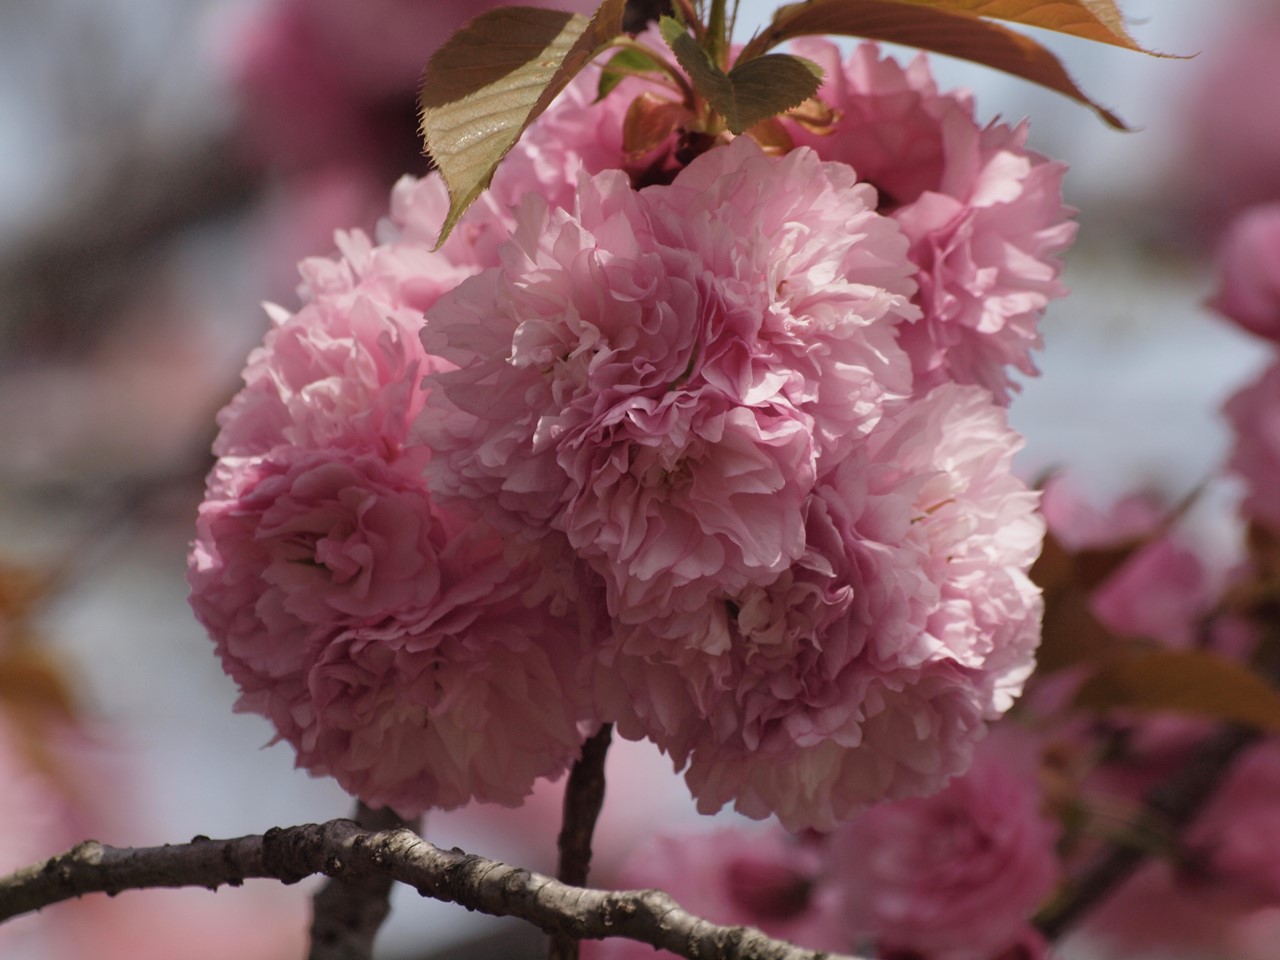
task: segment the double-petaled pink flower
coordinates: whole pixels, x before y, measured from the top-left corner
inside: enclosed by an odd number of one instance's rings
[[[918,392],[947,381],[985,386],[1005,404],[1016,387],[1011,371],[1033,376],[1037,371],[1031,353],[1042,345],[1037,323],[1049,301],[1065,294],[1058,255],[1070,244],[1076,230],[1060,197],[1065,165],[1048,161],[1025,146],[1027,127],[992,123],[982,128],[975,120],[972,98],[964,92],[940,93],[922,54],[905,67],[881,56],[875,44],[862,44],[842,64],[837,47],[823,40],[797,45],[797,51],[821,63],[827,74],[820,96],[839,113],[830,130],[821,136],[794,124],[793,137],[828,159],[850,164],[861,180],[875,185],[880,192],[880,209],[898,222],[909,241],[919,289],[916,300],[923,312],[923,322],[902,330],[901,343],[911,358]]]
[[[453,807],[475,799],[518,804],[538,777],[559,773],[578,754],[580,720],[589,719],[579,613],[549,606],[545,571],[517,555],[465,509],[440,509],[421,476],[431,452],[412,438],[409,427],[424,405],[423,376],[448,365],[424,352],[418,335],[423,310],[491,255],[505,227],[483,208],[470,216],[444,251],[433,253],[434,228],[446,205],[443,187],[435,178],[398,185],[380,245],[358,232],[339,236],[341,259],[307,261],[303,266],[305,305],[294,315],[273,307],[274,327],[245,370],[245,387],[219,417],[218,463],[211,475],[189,564],[193,608],[213,637],[225,667],[243,691],[238,707],[265,715],[310,772],[330,775],[362,800],[410,815],[432,806]]]
[[[1055,253],[1071,235],[1057,191],[1061,170],[1024,150],[1021,130],[977,127],[966,99],[938,95],[921,61],[904,71],[863,48],[826,89],[843,114],[832,137],[776,158],[745,137],[706,152],[665,183],[637,189],[623,153],[617,106],[592,112],[581,79],[532,130],[440,252],[431,250],[448,202],[439,180],[402,181],[376,243],[359,232],[339,235],[341,258],[305,262],[302,310],[273,312],[275,327],[246,369],[246,387],[225,412],[191,566],[193,603],[243,692],[242,707],[265,713],[311,771],[329,773],[362,798],[407,812],[479,798],[516,803],[536,777],[558,773],[576,754],[582,724],[612,720],[626,737],[652,739],[673,757],[705,811],[731,803],[755,818],[776,813],[789,828],[830,827],[873,801],[932,792],[965,768],[987,722],[1007,709],[1031,669],[1041,599],[1026,575],[1043,531],[1032,495],[1010,470],[1019,441],[1002,416],[1010,366],[1029,370],[1037,313],[1058,289]]]
[[[904,239],[845,165],[824,163],[804,149],[775,160],[742,139],[697,159],[670,184],[636,191],[616,173],[581,179],[573,211],[526,203],[500,267],[465,282],[428,312],[424,337],[430,351],[459,366],[430,376],[432,395],[418,421],[435,455],[426,471],[439,491],[469,503],[498,528],[560,552],[565,543],[605,585],[613,630],[599,645],[598,697],[601,713],[630,737],[650,737],[689,769],[689,784],[707,810],[731,801],[754,817],[777,812],[789,827],[824,826],[879,798],[928,792],[964,768],[985,720],[1005,710],[1028,673],[1038,633],[1039,593],[1024,576],[1043,534],[1033,496],[1009,471],[1017,440],[984,390],[951,386],[913,397],[909,359],[896,342],[916,317]]]

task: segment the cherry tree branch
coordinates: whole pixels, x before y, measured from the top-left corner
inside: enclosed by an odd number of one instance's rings
[[[1206,740],[1186,765],[1169,779],[1149,792],[1143,801],[1142,818],[1165,834],[1176,837],[1190,824],[1212,796],[1233,763],[1245,749],[1261,738],[1257,730],[1238,726],[1228,726]],[[1092,909],[1108,897],[1144,863],[1151,854],[1149,847],[1115,841],[1106,848],[1071,882],[1062,895],[1043,910],[1036,919],[1037,928],[1051,942],[1062,936]]]
[[[592,838],[605,795],[605,762],[612,735],[612,724],[605,724],[583,744],[582,753],[573,766],[566,783],[563,805],[562,828],[558,838],[559,862],[556,878],[561,882],[573,886],[585,886],[588,880],[592,850]],[[550,960],[579,960],[578,939],[565,934],[557,934],[552,937],[549,956]]]
[[[353,880],[332,877],[313,897],[309,960],[370,960],[375,937],[390,911],[390,893],[394,880],[389,874],[376,874]],[[364,829],[379,831],[408,827],[416,831],[416,825],[406,822],[389,809],[373,809],[358,801],[354,819]]]
[[[772,939],[752,928],[719,926],[691,915],[662,891],[601,891],[567,885],[542,875],[458,850],[440,850],[407,829],[370,831],[349,820],[267,830],[266,834],[219,841],[197,836],[191,843],[151,848],[114,848],[89,840],[62,854],[0,879],[0,921],[89,893],[165,887],[241,885],[248,878],[269,878],[292,884],[316,873],[350,882],[381,875],[414,887],[422,895],[495,916],[512,916],[528,921],[549,934],[563,933],[578,939],[630,938],[693,960],[852,960],[856,958],[811,951]]]

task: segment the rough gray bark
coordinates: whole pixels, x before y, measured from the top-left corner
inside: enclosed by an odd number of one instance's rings
[[[0,879],[0,921],[88,893],[164,887],[241,885],[248,878],[271,878],[292,884],[318,872],[348,882],[383,875],[416,888],[420,894],[495,916],[512,916],[526,920],[550,934],[565,934],[578,939],[625,937],[695,960],[855,960],[849,957],[807,950],[770,938],[751,928],[717,926],[690,914],[661,891],[600,891],[571,886],[532,872],[458,850],[441,850],[406,829],[373,832],[347,820],[268,830],[264,835],[218,841],[199,836],[189,844],[122,850],[88,840],[65,853]]]
[[[395,880],[388,874],[374,874],[353,881],[333,877],[313,896],[309,960],[369,960],[373,954],[373,941],[390,911],[390,892]],[[418,827],[403,820],[392,811],[385,809],[371,809],[361,802],[357,804],[354,820],[362,827],[369,830],[388,830],[404,827],[417,831]]]

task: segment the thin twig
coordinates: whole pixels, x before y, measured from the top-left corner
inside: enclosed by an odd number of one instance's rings
[[[605,724],[584,743],[581,756],[575,762],[566,783],[563,805],[562,826],[558,839],[559,860],[557,878],[560,882],[573,886],[585,886],[589,876],[594,829],[603,804],[605,793],[605,761],[611,740],[612,724]],[[550,960],[579,960],[578,939],[563,934],[552,935],[549,956]]]
[[[1222,781],[1227,771],[1241,753],[1260,738],[1259,732],[1251,728],[1229,726],[1207,739],[1185,767],[1171,778],[1148,793],[1144,800],[1142,821],[1158,828],[1165,836],[1177,836],[1198,815]],[[1065,892],[1039,914],[1035,925],[1051,943],[1062,936],[1094,907],[1107,898],[1151,856],[1150,846],[1117,841],[1106,848],[1070,883]]]
[[[588,881],[592,851],[592,838],[605,796],[605,761],[611,741],[612,724],[605,724],[584,743],[581,756],[574,764],[567,781],[564,795],[562,828],[558,838],[559,861],[557,879],[568,885],[583,886]]]
[[[374,875],[355,880],[348,880],[332,877],[313,897],[313,904],[309,960],[371,960],[374,938],[390,911],[390,893],[394,880],[388,875]],[[381,831],[407,827],[416,831],[416,825],[405,821],[389,809],[373,809],[358,801],[354,820],[366,830]]]
[[[349,881],[386,874],[417,889],[420,894],[495,916],[515,916],[549,933],[563,932],[579,939],[628,938],[695,960],[852,960],[856,958],[807,950],[770,938],[753,928],[717,926],[690,914],[661,891],[602,891],[569,886],[535,873],[457,850],[441,850],[406,829],[371,832],[348,820],[268,830],[264,835],[214,841],[200,836],[188,844],[120,850],[90,840],[63,854],[0,879],[0,921],[88,893],[164,887],[241,885],[248,878],[273,878],[289,884],[319,873]]]

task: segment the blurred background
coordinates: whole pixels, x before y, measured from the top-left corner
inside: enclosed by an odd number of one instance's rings
[[[352,803],[335,785],[299,774],[263,719],[231,714],[235,692],[186,606],[185,555],[208,468],[215,413],[234,393],[245,357],[267,328],[261,300],[295,306],[296,260],[330,252],[335,227],[373,227],[399,174],[426,172],[416,141],[414,82],[431,49],[477,6],[425,0],[0,0],[0,696],[8,729],[0,733],[0,870],[12,868],[89,836],[131,846],[239,834],[348,814]],[[1135,130],[1118,134],[1068,100],[963,63],[934,60],[940,86],[973,89],[981,117],[1029,118],[1035,148],[1071,164],[1067,199],[1079,209],[1080,233],[1066,272],[1073,294],[1046,317],[1042,378],[1028,382],[1011,415],[1028,440],[1021,464],[1028,477],[1062,467],[1099,501],[1141,488],[1176,500],[1213,475],[1228,442],[1217,412],[1221,400],[1262,366],[1267,352],[1206,312],[1216,240],[1232,211],[1280,196],[1280,2],[1126,0],[1135,35],[1146,47],[1192,59],[1160,59],[1042,34],[1087,92],[1119,112]],[[147,893],[53,909],[0,930],[3,957],[280,958],[299,956],[310,888],[262,883],[246,891]],[[624,743],[611,755],[611,796],[602,822],[598,879],[607,880],[638,837],[694,819],[691,803],[665,761],[645,747]],[[530,930],[405,896],[380,944],[386,958],[517,955],[540,941]],[[559,787],[551,784],[519,812],[482,808],[428,818],[429,840],[552,870]],[[1216,484],[1192,521],[1210,550],[1235,543],[1230,488]],[[769,3],[744,0],[738,23],[743,39],[765,18]]]

